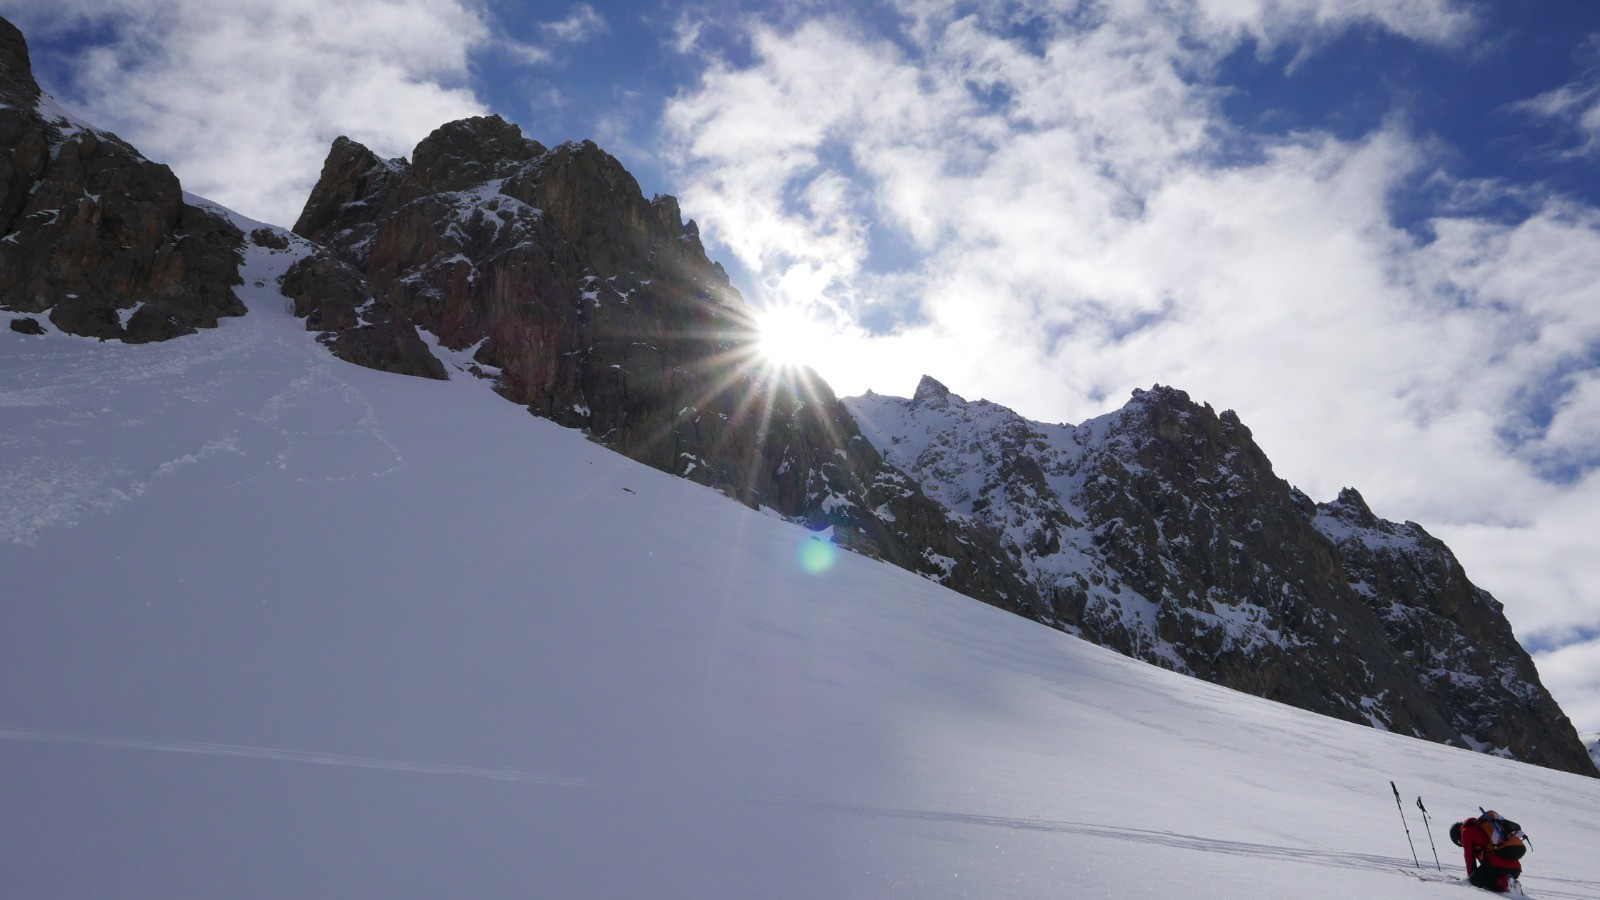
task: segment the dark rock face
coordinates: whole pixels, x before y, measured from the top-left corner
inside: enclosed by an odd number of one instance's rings
[[[1363,722],[1365,702],[1382,694],[1374,671],[1351,663],[1372,657],[1363,650],[1373,629],[1364,608],[1338,584],[1336,557],[1292,505],[1288,486],[1275,477],[1266,458],[1237,419],[1194,407],[1182,392],[1159,390],[1142,394],[1108,422],[1100,445],[1082,456],[1079,471],[1085,482],[1079,498],[1091,529],[1090,544],[1117,580],[1154,604],[1155,636],[1193,671],[1214,671],[1220,683],[1321,712]],[[1085,599],[1085,632],[1120,649],[1129,638],[1115,603],[1103,608],[1090,603],[1085,585],[1076,592]],[[1437,722],[1400,702],[1394,712],[1410,729],[1437,730]],[[1342,641],[1350,648],[1348,659],[1325,652]]]
[[[431,352],[407,317],[391,301],[375,296],[365,279],[353,268],[320,250],[299,260],[290,267],[279,282],[283,294],[292,301],[295,316],[305,319],[307,330],[319,332],[318,338],[336,357],[368,368],[414,376],[444,380],[448,378],[444,366]]]
[[[329,248],[375,292],[454,351],[471,351],[477,371],[493,377],[499,393],[560,424],[584,429],[595,439],[641,462],[718,489],[751,506],[764,505],[820,528],[832,526],[836,542],[926,574],[959,590],[1013,610],[1035,610],[1039,597],[1012,570],[991,534],[952,519],[864,441],[827,386],[808,373],[775,371],[760,362],[748,313],[720,267],[707,259],[693,222],[685,224],[673,197],[644,198],[635,180],[616,160],[588,141],[546,148],[496,116],[449,122],[422,141],[407,160],[384,160],[347,138],[337,139],[294,231]],[[356,296],[349,286],[316,294],[319,323],[345,323]],[[300,303],[306,293],[292,271],[284,289]]]
[[[1415,523],[1396,524],[1375,517],[1356,490],[1346,488],[1334,503],[1316,504],[1312,524],[1335,545],[1350,587],[1376,615],[1388,643],[1411,666],[1424,690],[1448,716],[1450,727],[1470,746],[1490,752],[1506,752],[1518,759],[1545,760],[1553,767],[1593,775],[1584,763],[1593,764],[1566,717],[1542,685],[1532,661],[1516,640],[1500,604],[1491,594],[1473,585],[1448,547]],[[1306,512],[1308,500],[1300,495],[1298,505]]]
[[[25,41],[11,23],[0,20],[0,125],[0,308],[29,313],[48,313],[52,323],[67,333],[136,343],[164,340],[215,325],[220,317],[244,314],[244,307],[234,294],[242,235],[231,223],[208,211],[186,204],[176,177],[166,167],[151,162],[113,135],[83,127],[54,112],[32,77]]]
[[[0,181],[0,308],[47,315],[65,333],[136,343],[162,341],[216,325],[219,318],[246,313],[232,286],[240,283],[240,253],[247,247],[302,257],[285,278],[296,311],[335,356],[373,369],[443,379],[445,371],[406,317],[387,298],[375,297],[362,276],[323,251],[274,227],[254,228],[248,236],[222,215],[184,202],[178,179],[165,167],[149,161],[116,136],[81,125],[59,113],[33,80],[25,41],[11,23],[0,20]]]
[[[1375,519],[1353,492],[1321,508],[1277,477],[1247,428],[1230,411],[1218,415],[1171,388],[1140,391],[1123,410],[1076,427],[1031,422],[994,403],[968,403],[926,377],[910,401],[872,396],[845,401],[875,445],[957,515],[988,525],[1046,601],[1043,620],[1126,654],[1247,692],[1336,717],[1590,775],[1596,774],[1492,598],[1470,584],[1446,548],[1415,525],[1397,526]]]
[[[34,125],[28,112],[35,108],[40,98],[40,90],[33,76],[28,48],[22,34],[7,20],[0,18],[0,104],[7,108],[0,110],[0,178],[0,222],[11,222],[21,212],[35,179],[34,174],[44,168],[50,145],[41,130]]]

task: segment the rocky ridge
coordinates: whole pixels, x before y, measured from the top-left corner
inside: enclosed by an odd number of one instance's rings
[[[766,507],[831,534],[838,544],[913,569],[996,605],[1023,612],[1036,610],[1039,599],[1008,565],[994,538],[981,528],[952,518],[864,440],[827,386],[809,372],[774,368],[760,358],[749,313],[721,267],[707,258],[694,222],[684,222],[674,197],[646,198],[622,164],[589,141],[547,148],[496,115],[446,123],[419,143],[409,159],[383,159],[349,138],[336,139],[294,231],[324,246],[443,346],[474,360],[460,374],[488,378],[503,396],[646,464],[715,488],[753,507]]]
[[[1296,491],[1296,506],[1307,515],[1314,528],[1334,545],[1348,585],[1377,617],[1388,646],[1404,660],[1427,696],[1448,714],[1449,725],[1460,737],[1448,741],[1490,753],[1508,749],[1518,758],[1532,756],[1537,748],[1561,748],[1574,771],[1584,771],[1583,758],[1569,746],[1572,727],[1541,683],[1532,660],[1516,640],[1501,604],[1488,592],[1472,584],[1450,548],[1415,523],[1394,523],[1376,517],[1356,490],[1346,488],[1333,503],[1314,504]]]
[[[1413,523],[1398,525],[1375,518],[1355,491],[1347,489],[1335,503],[1318,505],[1277,477],[1248,430],[1231,411],[1218,414],[1173,388],[1138,391],[1123,409],[1077,426],[1037,424],[989,401],[968,402],[926,376],[911,399],[868,395],[843,401],[876,447],[953,512],[993,530],[1046,603],[1041,620],[1135,657],[1247,692],[1355,722],[1590,775],[1596,770],[1491,596],[1471,584],[1448,548]]]
[[[167,167],[149,161],[115,135],[78,123],[41,92],[33,76],[27,45],[14,25],[0,18],[0,309],[27,314],[46,314],[54,326],[70,334],[137,343],[165,340],[216,325],[218,318],[243,314],[244,308],[230,287],[238,282],[238,251],[243,235],[225,219],[186,202],[177,179]],[[13,321],[26,334],[43,329],[35,319],[32,327]]]
[[[177,176],[113,134],[78,121],[38,88],[23,34],[0,17],[0,309],[25,314],[12,319],[10,328],[24,334],[46,334],[40,315],[62,333],[141,344],[181,337],[247,311],[235,293],[242,251],[247,244],[303,257],[286,279],[286,291],[299,315],[336,356],[372,368],[437,378],[445,377],[443,368],[405,316],[372,292],[360,275],[323,250],[272,226],[241,230],[231,213],[184,194]]]

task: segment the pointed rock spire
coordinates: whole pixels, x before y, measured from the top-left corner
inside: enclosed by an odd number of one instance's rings
[[[40,91],[32,72],[29,50],[23,34],[9,21],[0,16],[0,96],[20,106],[31,107],[38,99]]]
[[[1379,522],[1361,494],[1354,487],[1344,487],[1340,492],[1337,499],[1332,505],[1340,514],[1341,518],[1365,527],[1373,527]]]
[[[922,404],[940,407],[946,406],[953,396],[959,403],[963,399],[954,395],[945,385],[928,375],[924,375],[919,382],[912,398],[913,404]]]

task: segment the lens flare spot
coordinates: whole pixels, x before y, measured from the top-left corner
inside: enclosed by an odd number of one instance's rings
[[[831,531],[814,534],[802,541],[797,552],[800,565],[805,572],[815,575],[824,574],[832,568],[836,560],[838,548],[831,542]]]

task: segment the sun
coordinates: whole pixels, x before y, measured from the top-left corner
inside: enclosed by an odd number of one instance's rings
[[[759,348],[762,357],[771,365],[783,367],[795,367],[815,364],[824,352],[828,335],[826,329],[811,316],[805,308],[797,305],[772,306],[758,314]]]

